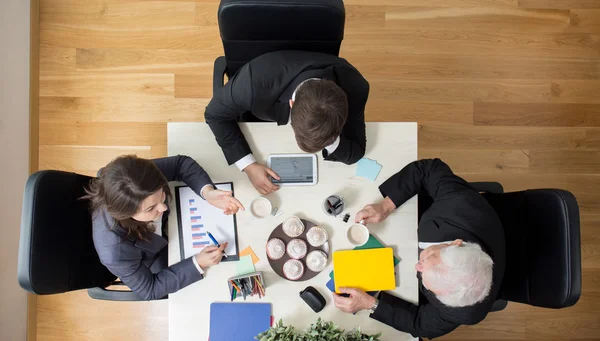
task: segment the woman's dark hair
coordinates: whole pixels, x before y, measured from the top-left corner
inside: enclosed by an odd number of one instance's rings
[[[152,161],[132,155],[126,155],[118,157],[101,170],[99,176],[91,181],[86,190],[87,195],[82,198],[90,200],[92,214],[100,209],[105,208],[110,215],[127,231],[128,236],[133,235],[138,238],[144,240],[149,234],[154,232],[154,227],[151,222],[141,222],[132,218],[138,211],[143,200],[161,189],[165,192],[168,201],[172,198],[167,179]]]

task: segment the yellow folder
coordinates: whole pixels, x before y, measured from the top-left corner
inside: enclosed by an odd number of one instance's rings
[[[376,248],[378,249],[350,250],[337,251],[333,253],[334,276],[335,289],[338,294],[340,287],[351,287],[361,289],[365,291],[391,290],[395,288],[394,260],[392,248]]]

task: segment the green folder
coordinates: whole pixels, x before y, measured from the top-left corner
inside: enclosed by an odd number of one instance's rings
[[[369,249],[382,248],[386,247],[372,234],[371,233],[368,240],[365,245],[355,247],[354,250]],[[394,267],[399,263],[399,259],[394,256]],[[329,275],[332,280],[334,277],[334,273],[332,270]]]

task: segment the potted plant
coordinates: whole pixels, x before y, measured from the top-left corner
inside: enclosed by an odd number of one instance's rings
[[[285,326],[281,320],[274,326],[268,330],[256,336],[255,339],[262,341],[379,341],[380,334],[370,335],[362,333],[359,328],[347,333],[331,321],[327,322],[319,318],[317,321],[304,331],[298,331],[292,326]]]
[[[259,334],[254,338],[260,341],[304,341],[304,339],[298,334],[293,326],[284,326],[281,318],[274,327],[273,325],[269,330]]]

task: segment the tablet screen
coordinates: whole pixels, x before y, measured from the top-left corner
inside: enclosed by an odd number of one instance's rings
[[[312,156],[303,157],[299,156],[278,156],[271,158],[271,169],[278,174],[281,180],[272,179],[273,184],[288,183],[313,183],[313,160]]]

